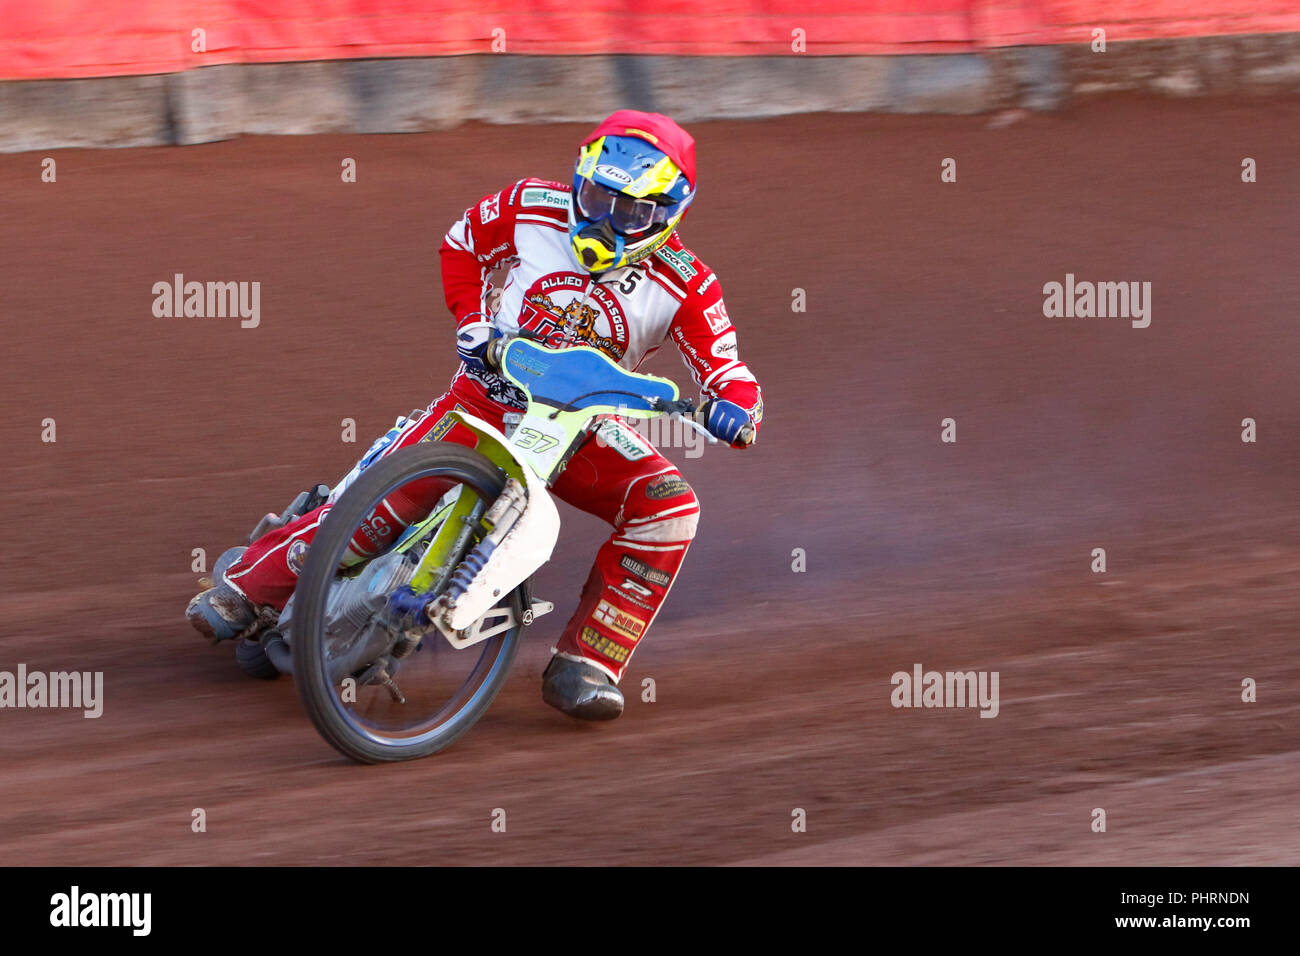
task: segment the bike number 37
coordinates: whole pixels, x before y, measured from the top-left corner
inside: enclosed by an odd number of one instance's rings
[[[515,448],[541,454],[556,447],[560,443],[557,438],[545,434],[531,427],[522,426],[517,429],[514,438]]]
[[[513,433],[510,442],[514,449],[527,459],[538,474],[545,477],[554,466],[567,443],[568,436],[560,425],[543,417],[525,416]]]

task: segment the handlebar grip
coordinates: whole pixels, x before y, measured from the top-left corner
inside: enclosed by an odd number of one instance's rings
[[[671,415],[682,415],[693,416],[696,409],[694,404],[691,400],[667,401],[660,399],[654,405],[655,410]]]

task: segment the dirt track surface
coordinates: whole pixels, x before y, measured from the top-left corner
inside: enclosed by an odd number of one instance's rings
[[[455,362],[435,256],[442,233],[467,204],[528,173],[565,178],[579,127],[474,128],[412,136],[254,138],[193,148],[56,152],[58,183],[41,183],[38,154],[0,156],[4,399],[0,670],[103,670],[106,704],[98,721],[67,711],[0,710],[0,864],[1158,863],[1300,863],[1296,608],[1300,562],[1300,326],[1296,313],[1300,132],[1294,100],[1228,104],[1113,100],[992,130],[985,119],[822,116],[697,126],[703,192],[683,236],[720,274],[744,355],[765,385],[768,422],[752,453],[671,451],[703,499],[702,530],[668,605],[629,669],[629,711],[614,725],[578,726],[540,703],[539,672],[604,530],[570,508],[558,555],[537,589],[560,606],[531,633],[508,685],[483,722],[448,752],[414,764],[366,769],[343,761],[312,730],[288,681],[253,683],[183,623],[193,547],[213,557],[311,480],[335,480],[395,416],[440,394]],[[152,284],[172,277],[262,282],[261,323],[152,317]],[[891,708],[892,673],[928,669],[999,671],[1001,713]],[[1043,284],[1077,278],[1152,282],[1152,323],[1042,316]],[[651,370],[689,380],[666,349]],[[357,420],[358,445],[340,442],[340,419]],[[940,183],[942,158],[957,159],[958,183]],[[358,183],[340,182],[342,158],[357,159]],[[1245,156],[1258,161],[1259,183],[1240,182]],[[945,417],[957,420],[957,443],[939,442]],[[1258,443],[1239,440],[1245,417],[1258,422]],[[1245,677],[1258,681],[1258,703],[1241,702]],[[42,419],[56,419],[57,443],[40,441]],[[807,810],[807,833],[791,832],[792,809]],[[792,289],[806,290],[807,313],[791,313]],[[507,810],[507,833],[490,831],[493,809]],[[1106,548],[1108,572],[1089,571],[1096,547]],[[191,833],[191,810],[202,807],[208,832]],[[1107,810],[1107,833],[1089,829],[1096,807]],[[656,681],[655,703],[638,699],[644,678]],[[791,571],[794,548],[806,550],[807,572]]]

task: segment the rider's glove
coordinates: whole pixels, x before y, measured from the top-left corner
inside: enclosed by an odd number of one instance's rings
[[[710,399],[703,404],[697,413],[696,418],[708,431],[722,442],[739,447],[745,447],[752,443],[756,432],[749,414],[740,405],[721,399]]]
[[[482,371],[488,369],[487,354],[488,348],[493,340],[500,337],[502,333],[489,322],[473,322],[460,326],[457,335],[457,353],[468,367]]]

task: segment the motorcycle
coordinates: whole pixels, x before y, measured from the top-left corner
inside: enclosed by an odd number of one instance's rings
[[[429,440],[363,462],[338,495],[309,548],[293,595],[273,626],[237,643],[237,657],[247,673],[263,678],[291,672],[305,710],[321,736],[345,756],[364,764],[428,757],[455,742],[482,717],[506,681],[524,630],[554,606],[533,596],[529,579],[550,559],[561,523],[549,488],[581,445],[621,418],[672,416],[716,442],[693,418],[695,407],[670,379],[623,370],[601,351],[581,345],[555,350],[528,336],[493,341],[487,361],[527,396],[526,410],[508,434],[460,408],[450,414],[476,435],[475,447]],[[397,533],[374,518],[375,507],[406,484],[437,477],[453,484],[426,516]],[[395,538],[376,555],[361,560],[348,549],[359,528],[371,538]],[[322,503],[327,487],[302,494],[277,521],[283,522]]]

